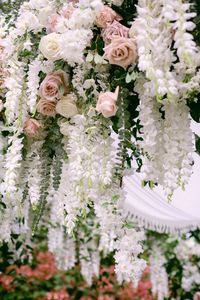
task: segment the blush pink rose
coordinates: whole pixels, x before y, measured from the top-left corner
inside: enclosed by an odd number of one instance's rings
[[[54,101],[57,99],[58,99],[69,91],[69,78],[68,74],[61,70],[58,70],[46,76],[46,77],[43,81],[40,86],[40,96],[45,99],[50,101]],[[62,88],[62,93],[61,91]]]
[[[32,137],[36,137],[39,132],[40,128],[42,127],[41,123],[36,120],[37,119],[29,118],[31,119],[27,119],[24,124],[24,132],[27,136]]]
[[[113,38],[118,37],[123,37],[128,38],[129,32],[129,28],[128,28],[124,26],[120,23],[118,21],[114,20],[114,22],[108,26],[104,29],[103,28],[102,35],[103,39],[106,44],[109,44],[112,40]]]
[[[116,103],[118,98],[119,92],[119,88],[118,86],[113,94],[113,92],[109,92],[101,93],[99,96],[96,107],[96,110],[100,113],[105,117],[108,118],[115,115],[117,111],[117,108]]]
[[[71,5],[64,6],[62,10],[61,9],[61,14],[65,19],[69,19],[72,15],[75,9],[73,5],[74,4],[69,4]]]
[[[113,10],[108,6],[104,6],[100,12],[96,19],[96,22],[97,26],[102,27],[100,28],[105,28],[109,25],[115,20],[119,21],[123,19]]]
[[[43,115],[48,116],[52,116],[52,117],[56,115],[56,101],[51,101],[44,99],[40,99],[40,100],[37,105],[37,111]]]
[[[124,68],[125,69],[130,65],[136,62],[137,58],[137,47],[134,39],[127,38],[123,37],[117,37],[112,40],[111,44],[110,44],[104,48],[105,53],[105,57],[109,62],[111,64],[118,65]]]
[[[54,32],[56,32],[56,26],[58,23],[58,21],[60,17],[59,15],[55,13],[56,14],[51,15],[48,19],[47,23],[46,28],[48,34]]]

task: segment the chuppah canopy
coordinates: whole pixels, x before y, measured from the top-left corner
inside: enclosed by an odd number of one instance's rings
[[[188,213],[184,211],[181,207],[184,206],[182,199],[179,199],[178,206],[176,202],[176,205],[178,208],[174,206],[173,202],[169,204],[164,197],[158,190],[152,190],[146,187],[144,189],[141,185],[141,178],[137,175],[133,175],[135,176],[125,178],[124,182],[126,194],[126,199],[124,205],[125,212],[127,212],[130,217],[140,225],[150,229],[155,230],[159,232],[178,233],[184,232],[200,227],[200,216],[194,216],[188,209]],[[192,204],[192,200],[190,203]]]

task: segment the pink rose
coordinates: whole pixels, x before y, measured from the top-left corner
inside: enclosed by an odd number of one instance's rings
[[[47,26],[46,24],[46,29],[48,34],[54,32],[56,32],[56,26],[60,17],[59,15],[55,13],[56,14],[51,15],[48,19]]]
[[[36,120],[37,119],[29,118],[31,119],[27,119],[24,124],[24,131],[27,136],[31,137],[35,137],[38,133],[41,127],[42,127],[41,123]]]
[[[75,9],[71,3],[70,5],[64,6],[61,12],[61,14],[65,19],[69,19],[72,15],[72,13],[73,13]]]
[[[100,114],[101,112],[103,116],[107,118],[115,115],[117,111],[117,107],[116,104],[118,97],[119,91],[119,87],[117,87],[114,93],[112,92],[108,92],[102,93],[100,94],[97,102],[96,109]]]
[[[43,115],[48,116],[55,116],[56,114],[56,101],[51,101],[44,99],[40,99],[40,100],[37,105],[37,111]]]
[[[113,10],[108,6],[104,6],[100,12],[96,19],[96,22],[97,26],[102,27],[100,28],[105,28],[109,25],[115,20],[119,21],[123,19]]]
[[[52,101],[59,98],[65,94],[69,91],[69,78],[68,74],[61,70],[58,70],[46,76],[46,77],[43,81],[40,86],[40,93],[41,97],[47,100]],[[62,93],[61,91],[62,88]]]
[[[103,28],[102,35],[103,39],[107,45],[108,44],[112,41],[113,38],[118,37],[123,37],[128,38],[129,28],[126,27],[119,23],[118,21],[114,20],[114,22],[104,29]]]
[[[117,37],[119,38],[114,38],[110,44],[104,48],[105,53],[105,57],[109,62],[111,64],[118,65],[124,68],[125,69],[130,65],[136,62],[137,56],[137,47],[134,39],[127,38],[123,37]]]

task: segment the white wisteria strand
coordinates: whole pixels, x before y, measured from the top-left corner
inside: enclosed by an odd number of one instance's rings
[[[159,246],[155,245],[152,248],[150,259],[150,276],[152,284],[152,289],[153,295],[158,297],[156,298],[159,300],[163,300],[167,297],[169,296],[168,277],[166,270],[164,265],[166,262],[165,256],[163,255],[162,251]]]

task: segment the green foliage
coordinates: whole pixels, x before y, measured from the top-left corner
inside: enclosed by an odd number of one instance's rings
[[[196,133],[195,135],[195,141],[196,151],[200,156],[200,138]]]
[[[7,17],[8,21],[11,17],[11,16],[15,18],[16,17],[21,6],[25,1],[23,0],[16,0],[14,1],[12,0],[8,0],[3,2],[1,0],[0,3],[0,14],[4,14]]]
[[[127,26],[127,24],[131,24],[129,23],[133,21],[133,18],[136,13],[136,6],[138,2],[137,0],[124,0],[123,4],[120,6],[118,6],[112,5],[112,7],[123,19],[122,23]]]
[[[190,0],[191,4],[192,2],[192,7],[194,11],[194,13],[195,11],[197,15],[194,20],[194,21],[196,25],[196,27],[194,31],[193,32],[194,38],[197,44],[200,46],[200,0]]]
[[[196,122],[200,123],[200,95],[199,91],[195,91],[189,95],[188,105],[190,109],[190,113],[193,120]]]
[[[40,155],[42,163],[41,168],[42,172],[41,177],[42,178],[40,186],[40,196],[39,203],[36,208],[33,212],[33,235],[37,229],[40,220],[43,214],[49,192],[50,183],[51,175],[51,168],[53,165],[53,176],[54,174],[53,184],[56,189],[58,189],[60,181],[60,177],[62,168],[62,159],[67,159],[67,156],[63,148],[62,141],[62,136],[60,132],[59,127],[57,123],[57,118],[46,118],[45,128],[47,129],[45,140],[42,147]]]
[[[136,143],[140,138],[140,131],[141,127],[140,123],[138,119],[139,112],[138,111],[139,99],[137,94],[133,92],[134,88],[134,81],[132,80],[127,84],[127,71],[120,67],[113,65],[110,71],[112,80],[110,84],[111,84],[111,90],[115,90],[116,87],[119,86],[121,90],[120,95],[118,102],[118,110],[115,116],[112,117],[113,129],[119,136],[119,147],[117,157],[118,155],[118,162],[116,170],[117,172],[117,176],[122,180],[124,168],[130,168],[132,160],[135,159],[138,165],[138,168],[140,168],[142,164],[141,155]],[[135,71],[131,69],[131,72]]]

